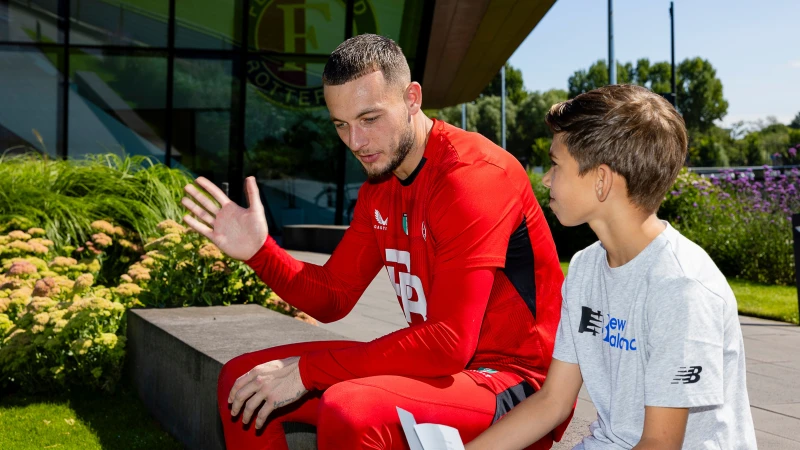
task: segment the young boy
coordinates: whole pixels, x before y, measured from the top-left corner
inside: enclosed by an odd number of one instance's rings
[[[545,386],[468,445],[466,449],[521,449],[547,433],[567,417],[584,382],[599,415],[577,450],[612,449],[756,449],[756,442],[746,385],[745,356],[735,297],[721,272],[705,252],[655,215],[664,195],[673,184],[687,155],[687,137],[683,120],[667,101],[642,87],[616,85],[594,90],[553,106],[545,119],[555,134],[551,150],[552,167],[542,181],[551,191],[550,206],[565,227],[588,223],[600,240],[574,256],[563,289],[563,307],[552,363]]]

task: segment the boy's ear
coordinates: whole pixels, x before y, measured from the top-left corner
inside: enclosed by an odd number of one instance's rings
[[[603,202],[607,199],[612,187],[614,179],[614,175],[609,166],[605,164],[601,164],[596,170],[595,194],[600,202]]]

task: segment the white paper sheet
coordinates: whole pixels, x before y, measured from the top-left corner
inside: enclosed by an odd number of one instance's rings
[[[401,408],[397,407],[398,413],[404,433],[409,444],[410,450],[464,450],[464,446],[457,429],[447,426],[435,424],[417,424],[413,415]]]
[[[435,424],[416,424],[414,428],[421,443],[424,450],[465,450],[458,431],[454,428],[447,426]]]

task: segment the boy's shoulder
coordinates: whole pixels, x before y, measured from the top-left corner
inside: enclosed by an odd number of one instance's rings
[[[659,297],[662,302],[671,303],[676,302],[705,300],[710,301],[720,301],[726,304],[735,303],[735,297],[725,277],[707,253],[698,245],[682,235],[669,224],[663,235],[666,242],[664,246],[657,256],[645,277],[653,297]]]
[[[575,253],[571,259],[569,266],[570,270],[583,268],[586,265],[592,265],[596,263],[598,256],[604,256],[605,252],[600,241],[599,240]]]

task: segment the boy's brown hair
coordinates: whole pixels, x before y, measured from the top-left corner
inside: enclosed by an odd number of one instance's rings
[[[580,176],[603,164],[607,165],[626,180],[630,200],[645,212],[655,212],[675,180],[687,157],[687,137],[684,120],[670,103],[660,96],[643,87],[631,85],[610,85],[581,94],[570,100],[553,105],[546,116],[546,122],[554,133],[563,133],[562,138],[570,154],[578,162]]]

